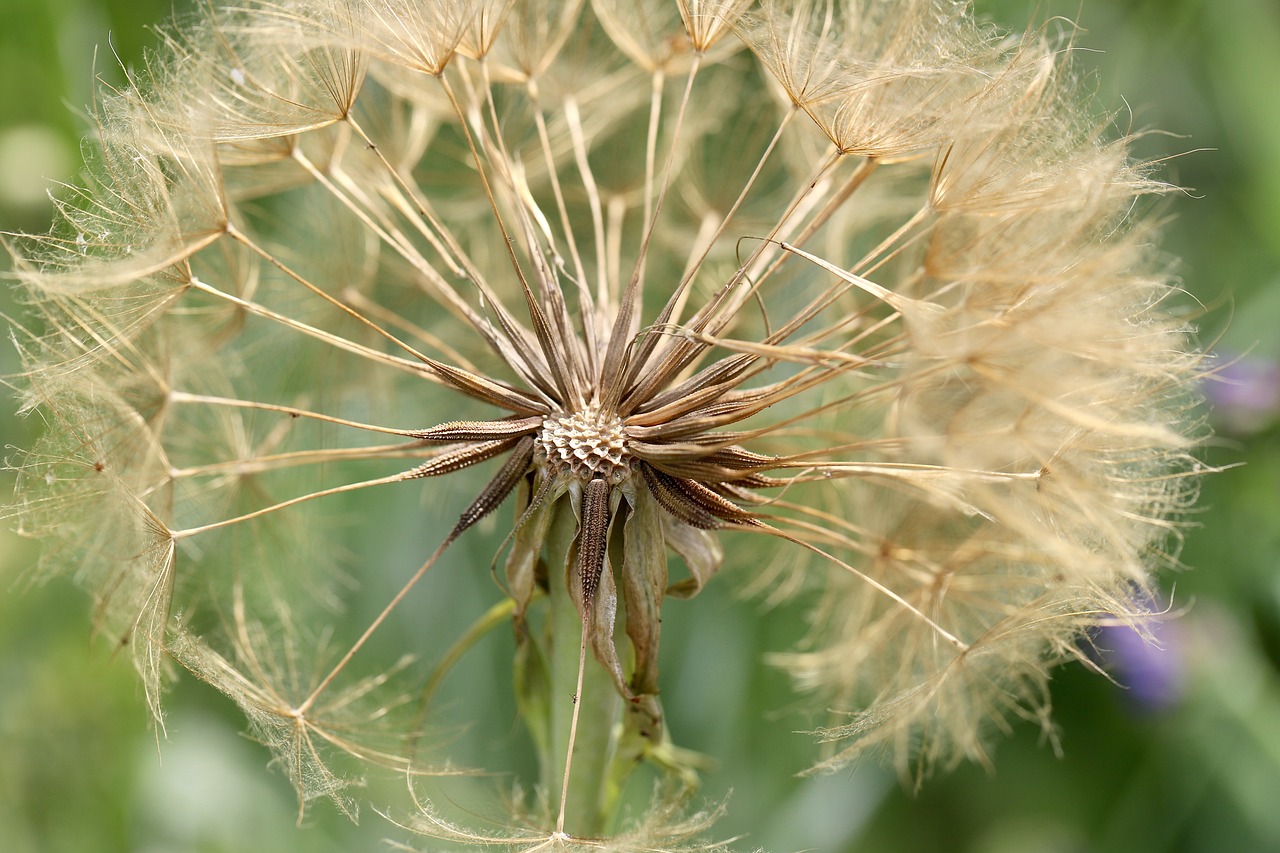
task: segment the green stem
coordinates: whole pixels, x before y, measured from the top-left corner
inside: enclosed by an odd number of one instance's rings
[[[622,702],[609,675],[588,652],[581,694],[576,699],[580,706],[565,809],[565,832],[575,836],[601,836],[607,831],[617,799],[610,771],[620,725]],[[551,753],[543,757],[542,785],[547,794],[553,820],[558,814],[578,680],[583,625],[565,584],[565,573],[552,570],[549,580],[548,653],[551,687],[550,697]],[[577,554],[572,547],[579,526],[569,500],[562,500],[556,509],[546,541],[547,565],[576,569],[569,561]]]

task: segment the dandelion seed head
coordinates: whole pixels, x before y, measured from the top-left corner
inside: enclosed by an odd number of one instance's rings
[[[432,698],[443,671],[406,688],[406,665],[379,644],[426,597],[450,599],[440,556],[503,519],[490,547],[502,591],[444,659],[452,666],[479,634],[505,624],[514,635],[517,702],[544,771],[538,792],[507,809],[513,831],[480,837],[424,803],[415,828],[456,840],[513,847],[604,847],[605,822],[567,782],[560,815],[549,810],[570,703],[595,754],[689,781],[698,766],[668,729],[660,666],[662,608],[726,577],[764,596],[808,595],[812,632],[800,649],[771,656],[811,698],[805,722],[823,735],[822,770],[883,750],[908,775],[991,756],[990,735],[1019,717],[1047,727],[1048,677],[1105,614],[1118,619],[1176,553],[1195,490],[1197,349],[1147,200],[1169,189],[1129,155],[1130,138],[1089,117],[1062,51],[1036,34],[1007,37],[952,1],[623,0],[247,0],[173,30],[134,86],[102,93],[87,185],[60,203],[51,233],[16,240],[15,271],[33,314],[17,337],[24,364],[23,406],[51,428],[17,464],[19,523],[48,540],[42,568],[75,572],[96,595],[99,627],[131,648],[156,719],[171,658],[233,699],[308,802],[322,795],[350,814],[361,768],[430,773]],[[661,798],[616,849],[682,849],[706,821],[680,819],[681,796]],[[359,629],[334,616],[358,583],[396,587]],[[447,533],[424,547],[435,526],[403,515],[424,485]],[[348,554],[335,519],[365,542],[399,543],[381,553]],[[761,537],[783,549],[771,569],[759,565]],[[594,720],[602,693],[626,712]],[[564,649],[581,651],[582,673],[563,667]]]

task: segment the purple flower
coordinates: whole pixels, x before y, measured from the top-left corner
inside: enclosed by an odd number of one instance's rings
[[[1259,431],[1275,421],[1280,412],[1280,364],[1273,359],[1255,356],[1227,357],[1227,362],[1205,385],[1204,390],[1207,398],[1214,408],[1214,419],[1225,430],[1239,434],[1246,434]]]
[[[1181,633],[1176,625],[1157,616],[1139,630],[1127,625],[1115,624],[1101,628],[1096,638],[1096,646],[1100,653],[1103,665],[1126,692],[1128,703],[1136,712],[1153,713],[1168,710],[1177,705],[1185,690],[1185,666]]]

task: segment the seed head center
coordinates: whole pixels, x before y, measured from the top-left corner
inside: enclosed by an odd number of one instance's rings
[[[627,436],[622,422],[615,414],[602,412],[599,405],[594,402],[582,410],[570,413],[553,413],[545,418],[538,439],[537,452],[539,460],[555,474],[568,474],[582,481],[601,478],[616,486],[630,475],[632,459],[626,448]]]

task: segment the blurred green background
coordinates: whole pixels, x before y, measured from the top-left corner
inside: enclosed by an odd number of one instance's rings
[[[1063,756],[1026,726],[999,745],[995,773],[970,766],[929,782],[915,795],[876,766],[813,780],[794,776],[813,756],[809,737],[791,733],[784,712],[792,700],[781,675],[748,662],[793,640],[786,619],[761,618],[757,604],[736,599],[724,583],[666,618],[664,647],[689,650],[666,666],[665,691],[686,697],[671,713],[677,740],[721,759],[705,788],[711,797],[735,790],[719,835],[747,833],[742,849],[975,853],[1069,853],[1089,851],[1280,851],[1280,94],[1280,4],[1272,0],[980,0],[977,11],[1013,29],[1057,15],[1079,22],[1077,65],[1121,129],[1168,131],[1139,140],[1139,157],[1177,156],[1165,163],[1163,176],[1189,189],[1169,202],[1168,250],[1180,255],[1189,304],[1202,302],[1201,337],[1221,358],[1227,380],[1207,385],[1217,436],[1205,453],[1212,465],[1244,464],[1210,478],[1181,558],[1193,570],[1163,578],[1178,617],[1162,627],[1162,651],[1128,650],[1125,636],[1104,637],[1120,687],[1075,666],[1059,671],[1052,688]],[[35,548],[5,531],[0,546],[0,851],[350,851],[379,849],[379,838],[411,839],[369,809],[356,827],[321,802],[296,829],[294,798],[282,775],[265,770],[266,753],[238,734],[243,722],[225,700],[187,678],[170,695],[169,739],[158,748],[130,665],[89,639],[89,600],[64,579],[33,587],[27,574]],[[145,28],[186,7],[186,0],[0,0],[0,231],[44,230],[50,218],[47,181],[75,181],[94,76],[117,82],[156,36]],[[24,446],[32,429],[0,406],[4,444]],[[16,370],[12,352],[5,350],[0,371]],[[475,685],[478,702],[501,684]]]

